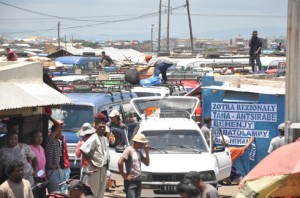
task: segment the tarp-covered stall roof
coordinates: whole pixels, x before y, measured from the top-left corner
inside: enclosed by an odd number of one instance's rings
[[[23,83],[22,84],[16,83],[12,84],[2,83],[0,86],[0,91],[1,95],[0,100],[0,110],[14,109],[30,107],[45,106],[54,105],[67,104],[71,102],[68,98],[63,95],[47,85],[43,83],[31,83],[27,84]]]
[[[71,103],[70,99],[65,96],[59,92],[49,86],[43,82],[43,68],[41,63],[21,63],[1,64],[0,62],[0,94],[1,92],[0,101],[0,111],[3,110],[24,108],[56,105],[67,104]]]

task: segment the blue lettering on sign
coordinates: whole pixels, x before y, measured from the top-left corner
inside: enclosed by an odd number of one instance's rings
[[[277,104],[254,104],[224,103],[211,103],[211,109],[212,127],[217,127],[222,129],[223,135],[227,135],[231,138],[230,145],[245,145],[248,141],[249,137],[253,136],[257,138],[269,138],[269,130],[259,129],[256,128],[257,122],[273,122],[271,123],[277,122]],[[220,135],[217,131],[215,135],[217,143],[220,142]]]

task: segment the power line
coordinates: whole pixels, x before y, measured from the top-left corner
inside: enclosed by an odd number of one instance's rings
[[[285,18],[288,16],[282,15],[258,15],[236,14],[207,14],[203,13],[205,14],[190,14],[194,16],[212,17],[243,17],[260,18]],[[174,15],[188,15],[185,13],[171,13]]]

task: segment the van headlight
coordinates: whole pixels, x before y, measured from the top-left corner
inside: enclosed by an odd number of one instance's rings
[[[153,181],[152,174],[147,172],[142,172],[141,175],[141,181]]]
[[[212,171],[208,171],[200,172],[200,178],[204,181],[215,181],[216,179],[216,177],[214,171],[210,170]]]

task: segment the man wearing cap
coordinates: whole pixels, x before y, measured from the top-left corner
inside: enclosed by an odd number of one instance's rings
[[[278,127],[279,134],[278,136],[273,138],[270,143],[269,150],[268,148],[268,153],[270,153],[282,146],[284,146],[286,144],[285,141],[284,133],[285,123],[281,123],[283,124],[279,124]]]
[[[166,72],[167,74],[167,69],[171,67],[174,63],[170,58],[166,57],[152,58],[152,56],[151,55],[147,55],[145,56],[145,60],[147,63],[147,67],[146,67],[139,71],[142,72],[147,70],[151,67],[155,67],[154,74],[154,76],[159,76],[160,74],[162,75],[163,83],[166,83],[167,81],[167,77]]]
[[[126,196],[126,198],[139,198],[141,195],[141,162],[147,166],[149,166],[150,162],[149,153],[149,148],[148,141],[144,135],[139,133],[134,136],[133,141],[133,145],[126,148],[123,153],[118,162],[118,166],[120,175],[123,177],[124,181],[124,185]],[[142,155],[141,149],[144,148],[146,157]],[[123,165],[125,162],[126,174],[124,171]]]
[[[218,192],[212,185],[204,183],[204,182],[201,178],[201,176],[199,172],[195,171],[191,171],[187,173],[184,176],[185,179],[190,179],[193,185],[197,187],[201,192],[201,198],[220,198],[220,196]]]
[[[106,186],[106,172],[108,168],[109,162],[109,147],[108,149],[109,144],[107,139],[104,135],[106,128],[106,117],[102,115],[102,118],[95,123],[96,132],[87,139],[80,148],[82,154],[89,162],[88,171],[92,171],[96,170],[97,172],[93,173],[87,178],[87,182],[96,198],[100,198],[104,197],[105,190]]]
[[[125,127],[124,124],[121,123],[120,113],[116,110],[114,108],[109,115],[109,116],[111,120],[108,124],[108,125],[111,129],[112,127],[122,129]],[[116,132],[112,130],[113,131],[111,131],[115,138],[115,140],[113,144],[110,144],[110,146],[114,148],[115,147],[119,145],[120,145],[124,144],[123,139],[123,137],[121,133]]]
[[[261,64],[260,57],[262,45],[261,39],[257,37],[258,34],[256,30],[254,30],[252,34],[252,36],[249,42],[250,51],[249,52],[249,61],[252,68],[252,72],[255,72],[256,69],[254,61],[256,61],[256,63],[258,67],[259,71],[261,71]]]

